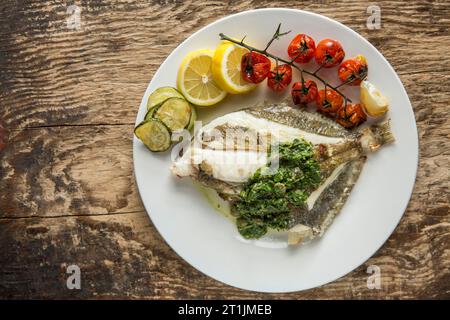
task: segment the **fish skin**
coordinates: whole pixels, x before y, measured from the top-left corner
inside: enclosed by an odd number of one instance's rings
[[[352,190],[361,172],[367,157],[363,156],[358,159],[346,162],[341,172],[337,177],[321,194],[315,203],[313,208],[309,210],[309,209],[305,207],[295,212],[291,226],[292,227],[299,224],[304,225],[312,229],[313,234],[311,238],[322,235],[341,210]]]
[[[196,180],[204,186],[208,187],[217,191],[219,195],[225,200],[232,202],[237,200],[242,189],[243,184],[231,183],[227,182],[217,179],[213,177],[209,174],[200,169],[200,171],[197,176]],[[199,167],[202,168],[201,164]]]
[[[334,153],[328,158],[319,162],[322,179],[323,180],[327,179],[337,167],[345,163],[361,158],[364,155],[360,147],[356,147],[354,148],[350,148],[342,152],[338,153]]]
[[[316,157],[319,162],[321,173],[321,185],[324,189],[314,202],[312,209],[305,206],[292,211],[291,231],[297,228],[308,234],[308,239],[302,236],[298,237],[300,242],[317,237],[322,235],[342,209],[363,168],[367,154],[377,150],[384,144],[392,142],[394,138],[390,130],[389,122],[386,122],[357,130],[349,131],[327,117],[298,108],[292,107],[286,102],[275,104],[265,104],[240,110],[258,119],[262,119],[298,130],[319,137],[324,137],[326,141],[336,138],[337,143],[313,143]],[[205,186],[216,190],[223,199],[232,202],[239,199],[239,194],[245,183],[225,181],[215,178],[212,174],[212,165],[204,162],[193,166],[188,173],[178,170],[176,161],[172,167],[172,171],[179,176],[189,176]],[[238,120],[233,124],[231,120],[213,127],[219,129],[220,134],[224,135],[224,129],[242,128],[242,123]],[[201,144],[200,152],[205,149],[223,151],[223,146],[211,139]],[[250,122],[247,132],[254,132],[259,135],[258,129]],[[325,186],[325,182],[338,172],[329,185]],[[271,136],[272,132],[264,132],[261,136]],[[228,114],[229,119],[233,119],[233,114]],[[244,147],[240,150],[252,151]],[[222,117],[214,120],[219,123]],[[203,138],[206,132],[200,132]],[[231,147],[227,143],[226,147]]]
[[[281,124],[309,132],[331,137],[350,138],[353,134],[332,120],[318,113],[309,112],[303,108],[296,108],[291,106],[286,102],[282,102],[277,104],[263,104],[255,107],[243,109],[245,111],[257,117],[277,122]]]

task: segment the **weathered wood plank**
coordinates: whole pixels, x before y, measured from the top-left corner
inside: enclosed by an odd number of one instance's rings
[[[0,217],[54,216],[129,212],[143,209],[135,185],[132,166],[132,139],[133,125],[106,125],[104,126],[68,126],[19,130],[10,132],[8,145],[0,155],[0,190],[9,190],[0,194]],[[403,75],[402,78],[407,88],[411,88],[411,100],[416,103],[416,116],[420,134],[420,162],[416,193],[426,193],[433,196],[426,200],[426,208],[433,208],[440,202],[448,208],[449,155],[450,149],[450,118],[443,116],[448,114],[447,107],[448,94],[441,91],[442,87],[450,87],[450,75],[444,72],[436,72],[428,74]],[[425,84],[421,87],[417,87],[417,78]],[[417,201],[413,195],[412,202]]]
[[[149,80],[165,57],[184,39],[194,31],[223,16],[250,8],[273,7],[278,3],[271,1],[208,1],[200,6],[193,1],[156,1],[137,4],[133,2],[123,0],[114,2],[92,1],[80,3],[81,11],[81,30],[71,30],[67,28],[66,2],[56,1],[25,3],[5,1],[0,5],[3,24],[0,30],[0,59],[1,75],[0,96],[2,100],[0,115],[8,129],[63,124],[133,123],[138,105]],[[449,71],[449,57],[443,53],[450,44],[449,28],[450,5],[445,1],[420,2],[382,1],[378,3],[382,11],[382,30],[367,30],[366,25],[368,1],[360,1],[339,5],[332,1],[281,2],[278,6],[304,9],[323,14],[346,24],[368,38],[387,58],[399,73],[424,73],[436,70]]]
[[[0,155],[0,217],[48,216],[77,215],[128,212],[143,210],[135,185],[132,165],[132,145],[133,125],[120,125],[118,126],[79,126],[31,129],[10,132],[8,145]]]
[[[138,297],[167,299],[178,298],[223,298],[226,291],[226,298],[283,298],[290,299],[315,298],[450,298],[450,275],[448,263],[450,256],[448,245],[450,238],[448,226],[449,220],[429,226],[429,218],[437,221],[444,217],[444,212],[435,212],[435,215],[417,223],[410,218],[416,208],[411,207],[401,226],[379,252],[362,266],[343,278],[328,285],[308,291],[289,294],[258,294],[230,287],[213,280],[193,268],[181,259],[168,247],[152,225],[144,212],[139,213],[66,218],[63,225],[60,218],[37,218],[0,221],[0,242],[3,248],[0,257],[0,297],[13,298],[23,297],[28,298],[91,298],[95,297],[134,298]],[[66,286],[66,267],[74,263],[81,268],[81,290],[68,290]],[[367,267],[373,263],[381,268],[381,290],[371,290],[367,288]]]

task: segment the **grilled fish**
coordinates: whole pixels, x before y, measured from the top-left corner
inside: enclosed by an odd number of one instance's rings
[[[374,125],[354,131],[348,131],[330,119],[319,114],[290,106],[288,102],[273,104],[265,104],[231,113],[215,119],[196,132],[189,146],[173,164],[171,170],[177,177],[190,177],[207,187],[215,190],[220,196],[231,204],[232,210],[237,211],[233,205],[242,202],[242,197],[256,173],[267,172],[268,176],[275,174],[279,168],[271,168],[279,156],[274,150],[273,146],[283,146],[299,139],[308,143],[311,147],[312,158],[319,168],[320,177],[312,190],[302,190],[307,196],[301,205],[289,205],[289,220],[284,221],[277,230],[288,230],[288,244],[297,244],[323,234],[341,210],[360,174],[368,154],[375,151],[384,144],[394,141],[388,122]],[[269,216],[273,219],[277,218],[277,212],[270,212]],[[291,197],[290,191],[282,190],[286,197]],[[294,172],[304,170],[296,168],[294,163]]]

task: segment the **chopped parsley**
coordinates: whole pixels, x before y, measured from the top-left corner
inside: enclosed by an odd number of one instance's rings
[[[268,229],[283,230],[287,229],[291,220],[291,214],[292,210],[303,206],[310,193],[319,185],[321,177],[319,164],[314,155],[313,145],[302,139],[296,139],[292,142],[279,144],[279,168],[272,174],[262,174],[267,171],[268,166],[257,170],[246,184],[240,194],[240,199],[233,206],[234,212],[237,217],[237,224],[238,230],[242,236],[249,239],[254,238],[259,238],[267,233]]]

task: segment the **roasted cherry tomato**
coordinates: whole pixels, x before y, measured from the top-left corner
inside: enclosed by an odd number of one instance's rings
[[[366,60],[364,56],[358,55],[357,57],[346,60],[342,62],[338,69],[338,76],[342,82],[346,82],[351,85],[359,85],[363,79],[367,77],[368,72],[368,68]]]
[[[337,65],[342,62],[345,56],[345,53],[341,45],[338,41],[330,39],[324,39],[319,42],[316,48],[315,53],[315,58],[317,63],[325,68],[329,68]]]
[[[269,58],[259,53],[253,52],[249,52],[244,54],[241,61],[241,72],[243,77],[247,82],[254,83],[259,83],[263,81],[268,75],[270,71],[271,65]]]
[[[269,88],[276,92],[280,92],[282,91],[291,83],[292,79],[292,68],[290,65],[284,64],[280,65],[272,70],[269,74],[268,79],[268,84]]]
[[[343,106],[338,110],[337,115],[336,121],[340,124],[346,128],[353,128],[359,125],[364,122],[367,118],[360,104],[348,104]]]
[[[310,80],[306,80],[303,85],[302,82],[296,82],[293,84],[291,93],[294,104],[298,105],[299,104],[306,104],[311,102],[315,100],[317,96],[318,90],[317,85],[314,81]]]
[[[295,62],[300,63],[306,63],[310,61],[314,57],[315,49],[315,43],[313,39],[307,35],[303,34],[297,34],[291,42],[288,47],[288,54],[292,60],[295,58]]]
[[[325,114],[331,115],[335,115],[336,113],[341,107],[343,103],[343,97],[334,90],[329,88],[319,91],[316,98],[316,102],[317,110]]]

